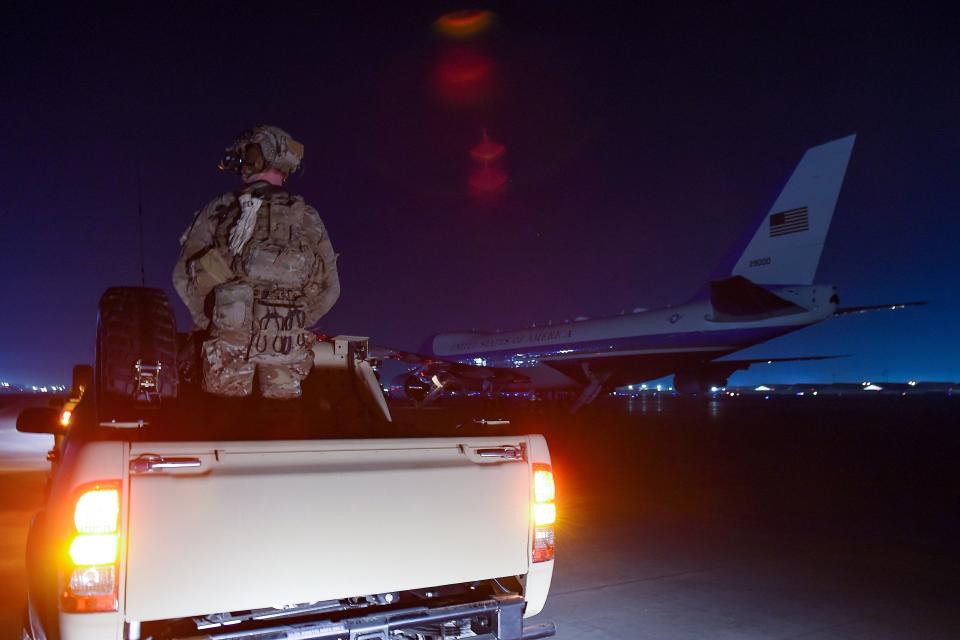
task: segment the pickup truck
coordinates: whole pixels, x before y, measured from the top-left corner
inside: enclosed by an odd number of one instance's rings
[[[364,340],[344,336],[321,341],[301,400],[225,399],[209,396],[159,374],[172,363],[153,359],[149,313],[118,331],[135,331],[133,339],[103,325],[112,312],[106,295],[101,301],[96,378],[64,428],[56,408],[28,408],[18,418],[18,430],[65,435],[51,454],[53,465],[45,505],[32,524],[27,545],[28,599],[22,637],[34,640],[319,639],[359,640],[530,639],[554,635],[553,623],[524,623],[543,609],[554,566],[555,492],[549,451],[543,436],[470,432],[470,427],[429,436],[416,426],[393,421],[367,360]],[[120,350],[137,357],[129,366],[132,383],[117,386]],[[129,288],[124,313],[143,311],[143,291]]]

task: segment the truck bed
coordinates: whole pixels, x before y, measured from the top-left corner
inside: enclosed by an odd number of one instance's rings
[[[121,607],[127,620],[148,621],[322,601],[526,574],[530,566],[531,449],[547,452],[541,436],[493,436],[489,437],[235,442],[134,442],[129,444],[124,580],[121,586]]]

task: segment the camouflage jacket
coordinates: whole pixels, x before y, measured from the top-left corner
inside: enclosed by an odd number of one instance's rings
[[[206,328],[209,324],[210,294],[219,284],[240,280],[251,283],[259,292],[280,291],[287,296],[293,296],[306,317],[306,327],[315,324],[338,300],[340,289],[335,254],[324,226],[316,210],[305,203],[303,198],[263,182],[257,182],[239,191],[226,193],[212,201],[194,215],[192,223],[181,237],[180,255],[173,272],[173,285],[189,310],[197,327]],[[253,203],[251,215],[244,212]]]

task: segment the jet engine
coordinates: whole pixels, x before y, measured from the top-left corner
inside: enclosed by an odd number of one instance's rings
[[[397,376],[392,379],[388,390],[389,398],[396,400],[411,400],[418,403],[423,401],[426,397],[430,390],[432,385],[428,382],[423,380],[417,375],[410,373],[406,373]]]

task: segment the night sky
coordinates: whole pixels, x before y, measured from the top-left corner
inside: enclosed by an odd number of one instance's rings
[[[0,164],[6,186],[1,208],[0,269],[5,296],[0,324],[0,379],[32,383],[67,382],[73,362],[92,362],[97,300],[106,286],[140,283],[137,199],[142,197],[146,283],[168,290],[180,236],[196,210],[218,194],[237,187],[237,178],[215,170],[223,149],[240,131],[259,121],[281,126],[306,145],[305,170],[287,185],[319,210],[338,252],[343,295],[321,326],[325,332],[369,335],[378,343],[413,349],[436,330],[507,328],[685,302],[700,288],[746,228],[765,212],[806,148],[855,132],[859,135],[816,280],[838,285],[844,305],[930,300],[924,308],[839,318],[744,352],[745,357],[856,354],[843,360],[758,367],[730,381],[960,380],[958,163],[960,146],[960,32],[944,6],[846,9],[801,3],[676,8],[566,3],[479,5],[496,13],[496,22],[483,36],[466,43],[443,38],[430,24],[456,3],[305,3],[267,3],[241,11],[236,3],[163,4],[108,14],[86,3],[65,11],[5,8],[0,26],[2,77]],[[475,163],[468,155],[485,131],[507,149],[498,165],[510,179],[502,194],[477,196],[467,185]],[[187,313],[177,299],[178,322],[187,329]]]

